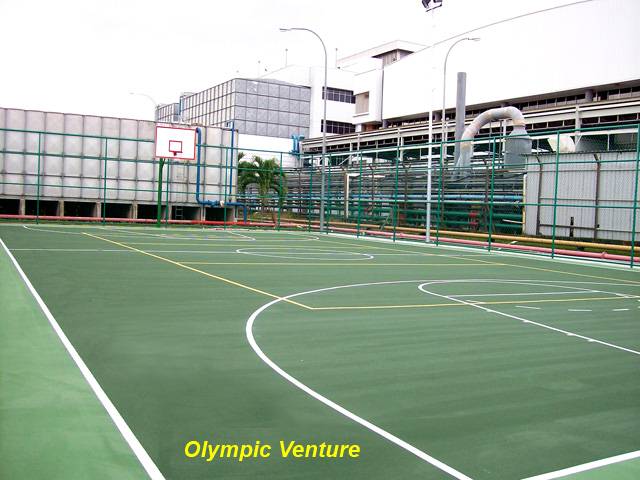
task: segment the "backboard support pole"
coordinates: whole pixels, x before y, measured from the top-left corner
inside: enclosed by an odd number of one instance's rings
[[[158,176],[157,199],[157,220],[156,225],[159,229],[161,227],[162,219],[162,195],[163,169],[165,161],[164,157],[159,159]]]

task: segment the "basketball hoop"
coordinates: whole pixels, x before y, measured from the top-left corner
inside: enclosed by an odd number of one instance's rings
[[[168,149],[170,153],[172,153],[175,158],[179,153],[182,153],[182,141],[174,140],[169,140],[169,145]]]
[[[194,160],[196,153],[195,149],[196,139],[196,133],[195,129],[161,125],[157,125],[156,130],[155,153],[155,158],[171,158],[175,160]]]

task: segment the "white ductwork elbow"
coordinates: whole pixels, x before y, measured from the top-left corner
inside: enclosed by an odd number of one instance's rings
[[[465,168],[470,166],[471,160],[473,153],[473,140],[483,126],[491,122],[507,119],[511,119],[513,124],[513,130],[510,136],[514,136],[522,138],[527,136],[525,118],[521,111],[515,107],[509,106],[487,110],[474,119],[470,125],[465,129],[460,141],[460,153],[455,164],[456,168]]]

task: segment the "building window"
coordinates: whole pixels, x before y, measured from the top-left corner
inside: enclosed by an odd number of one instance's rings
[[[326,133],[331,134],[346,134],[355,132],[355,125],[349,123],[327,120],[327,129]],[[324,121],[321,121],[321,132],[324,132]]]
[[[326,99],[329,101],[334,101],[346,103],[355,104],[355,99],[354,92],[350,90],[339,89],[330,87],[327,87],[326,94]],[[322,98],[325,99],[325,91],[323,86],[323,93]]]
[[[355,113],[360,114],[369,113],[369,92],[364,92],[356,95],[355,99]]]

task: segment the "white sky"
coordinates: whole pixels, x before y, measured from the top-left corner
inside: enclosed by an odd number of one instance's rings
[[[283,66],[287,47],[289,64],[322,64],[322,52],[318,40],[304,32],[279,33],[280,26],[297,26],[315,29],[326,42],[331,65],[335,58],[335,47],[341,57],[396,39],[428,44],[435,38],[446,37],[490,22],[572,1],[568,0],[444,0],[444,6],[433,13],[438,26],[434,35],[431,21],[418,0],[51,0],[0,0],[0,43],[3,52],[0,79],[0,106],[135,118],[153,118],[152,101],[140,96],[131,96],[128,92],[144,92],[160,103],[176,102],[181,91],[199,91],[236,76],[256,77],[260,69],[274,70]]]

